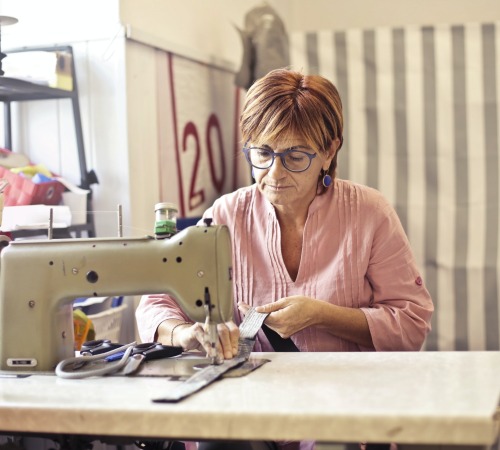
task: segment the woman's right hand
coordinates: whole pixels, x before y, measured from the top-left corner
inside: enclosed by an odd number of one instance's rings
[[[191,324],[182,324],[177,326],[173,332],[176,335],[172,334],[172,342],[176,345],[181,346],[185,351],[194,350],[202,350],[203,347],[199,339],[200,333],[203,333],[203,329],[201,324],[197,323],[193,323]]]
[[[171,321],[165,321],[159,326],[158,333],[159,339],[169,345],[173,344],[181,347],[185,350],[203,350],[209,354],[212,350],[208,330],[204,324],[198,323],[191,324],[187,323],[176,324]],[[231,321],[225,323],[217,324],[218,341],[216,347],[218,358],[220,360],[233,358],[238,353],[239,329],[235,323]],[[172,334],[172,327],[176,327],[173,336]]]

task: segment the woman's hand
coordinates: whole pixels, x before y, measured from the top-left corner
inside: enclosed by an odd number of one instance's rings
[[[256,311],[262,313],[270,313],[264,323],[270,328],[276,332],[285,339],[307,327],[315,324],[315,319],[319,304],[317,300],[303,296],[290,296],[265,305],[255,307]],[[245,315],[250,306],[241,301],[238,305],[239,310]]]
[[[269,314],[264,323],[285,339],[309,326],[316,326],[340,338],[348,340],[368,349],[374,349],[372,338],[366,316],[361,309],[337,306],[323,301],[304,296],[289,296],[268,304],[255,307],[256,312]],[[245,315],[250,305],[240,302],[237,308]]]
[[[212,351],[208,330],[204,324],[198,323],[192,324],[183,324],[178,326],[175,330],[174,342],[185,350],[203,350],[209,353]],[[217,331],[218,335],[217,350],[218,359],[230,359],[237,355],[238,349],[239,329],[235,323],[231,321],[225,323],[217,324]]]

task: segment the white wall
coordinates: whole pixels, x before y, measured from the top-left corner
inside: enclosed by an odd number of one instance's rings
[[[391,27],[409,25],[451,24],[455,23],[492,21],[500,19],[500,2],[496,0],[380,0],[374,1],[370,0],[289,0],[290,15],[287,17],[289,28],[294,31],[335,30],[343,30],[353,28]]]
[[[27,45],[51,45],[55,43],[86,41],[100,39],[111,39],[121,28],[117,11],[118,5],[118,0],[87,0],[83,1],[49,0],[40,1],[34,0],[0,0],[0,15],[18,18],[18,24],[2,27],[2,46],[11,47],[17,47]]]
[[[208,1],[198,0],[183,0],[182,3],[162,0],[148,0],[139,2],[135,0],[120,0],[120,18],[122,22],[138,40],[157,45],[164,49],[210,63],[220,64],[234,68],[238,67],[242,51],[240,40],[234,26],[243,27],[245,13],[253,7],[263,2],[255,0],[251,1],[213,0]],[[275,0],[269,2],[283,18],[290,10],[288,0]]]

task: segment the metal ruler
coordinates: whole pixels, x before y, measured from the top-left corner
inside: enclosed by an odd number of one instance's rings
[[[202,389],[218,379],[226,372],[243,364],[247,361],[252,351],[255,341],[255,337],[268,314],[256,312],[254,308],[250,308],[239,328],[240,332],[239,345],[237,356],[229,360],[225,360],[221,365],[210,365],[202,369],[180,384],[171,392],[161,398],[151,400],[156,403],[175,403],[185,398]]]

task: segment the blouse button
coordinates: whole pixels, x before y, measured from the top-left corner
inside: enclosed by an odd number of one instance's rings
[[[423,283],[423,281],[421,277],[419,276],[415,279],[415,283],[419,286],[421,286]]]

